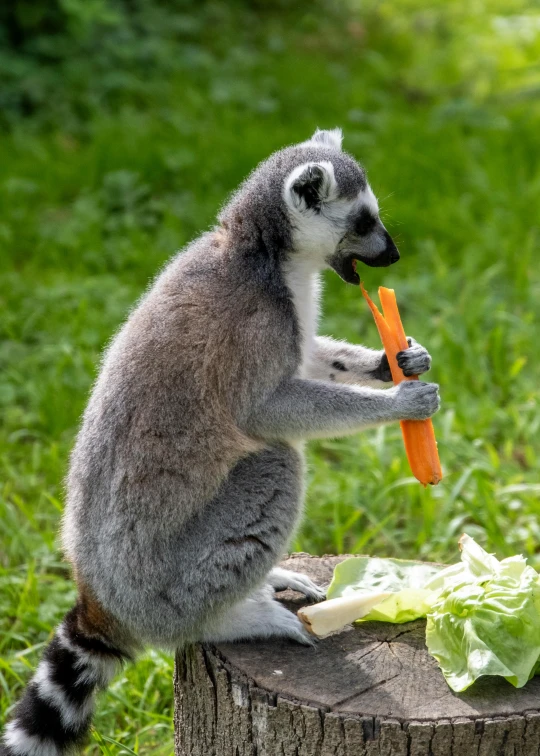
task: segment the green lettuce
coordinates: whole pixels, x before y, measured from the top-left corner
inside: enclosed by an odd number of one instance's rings
[[[329,599],[350,595],[354,592],[394,592],[360,621],[374,620],[401,623],[427,616],[426,639],[428,650],[438,662],[448,684],[456,692],[464,691],[482,675],[501,675],[515,687],[521,687],[540,670],[540,576],[521,555],[499,560],[482,549],[470,536],[464,535],[460,538],[461,562],[447,567],[406,560],[359,557],[350,558],[337,565],[327,595]]]
[[[426,616],[433,600],[436,596],[431,589],[425,590],[425,584],[436,576],[445,567],[414,561],[395,559],[360,557],[352,557],[336,565],[332,582],[327,592],[327,599],[349,596],[354,592],[376,592],[391,591],[395,593],[376,606],[361,621],[371,620],[402,623]]]
[[[486,552],[468,536],[464,535],[460,540],[463,561],[438,573],[425,587],[431,590],[436,597],[427,616],[426,642],[429,651],[437,660],[450,687],[457,692],[465,690],[479,677],[485,675],[500,675],[516,687],[522,687],[534,674],[540,655],[540,586],[538,573],[519,555],[500,561]]]

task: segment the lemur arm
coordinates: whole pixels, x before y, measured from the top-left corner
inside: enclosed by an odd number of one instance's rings
[[[389,365],[384,350],[375,350],[359,345],[354,345],[327,337],[321,336],[314,339],[314,347],[307,366],[307,378],[355,385],[379,387],[392,380]],[[431,358],[427,350],[413,339],[409,338],[410,349],[399,353],[398,363],[406,375],[419,375],[430,369]]]
[[[333,437],[350,434],[367,427],[402,419],[424,419],[430,416],[437,410],[439,403],[437,385],[418,381],[404,382],[388,390],[348,386],[324,381],[293,378],[284,381],[273,394],[251,411],[243,426],[249,434],[262,439],[295,440]]]

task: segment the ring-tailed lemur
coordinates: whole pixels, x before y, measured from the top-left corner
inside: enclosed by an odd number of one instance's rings
[[[274,590],[288,586],[319,600],[325,593],[308,578],[276,567],[300,518],[304,482],[302,440],[353,433],[379,423],[430,417],[439,407],[437,385],[410,381],[386,390],[377,389],[391,378],[384,353],[316,336],[320,270],[330,265],[347,283],[358,283],[354,260],[373,266],[388,266],[400,256],[379,218],[377,203],[361,167],[341,149],[341,133],[319,130],[309,141],[278,151],[256,169],[222,210],[217,225],[171,261],[126,321],[106,352],[71,458],[62,539],[78,585],[79,600],[59,626],[3,735],[2,756],[64,756],[82,743],[89,727],[96,690],[107,685],[122,660],[132,659],[147,644],[171,648],[195,641],[226,641],[276,635],[310,643],[299,619],[273,598]],[[419,374],[430,368],[427,350],[415,344],[397,357],[406,374]]]

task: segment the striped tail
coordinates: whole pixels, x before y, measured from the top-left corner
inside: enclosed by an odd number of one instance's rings
[[[102,632],[96,631],[88,621],[88,607],[80,600],[60,624],[51,642],[46,648],[35,674],[18,704],[0,742],[0,756],[64,756],[78,750],[84,743],[90,727],[96,691],[106,687],[118,669],[121,662],[130,658],[129,654],[115,646]]]

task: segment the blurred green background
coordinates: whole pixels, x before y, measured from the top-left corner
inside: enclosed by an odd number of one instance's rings
[[[182,2],[178,0],[17,0],[0,6],[0,707],[5,715],[16,699],[52,629],[74,600],[74,589],[57,543],[67,457],[104,346],[167,257],[212,223],[218,208],[247,172],[276,148],[308,137],[316,127],[343,126],[346,148],[363,163],[381,203],[383,219],[401,247],[402,261],[388,270],[362,269],[372,294],[380,283],[396,288],[407,332],[429,347],[433,357],[432,379],[440,382],[443,404],[435,422],[446,479],[435,489],[424,490],[410,475],[397,426],[311,445],[306,521],[293,547],[317,553],[349,551],[447,561],[457,560],[457,537],[465,530],[501,557],[523,551],[540,567],[540,361],[538,356],[540,303],[540,2],[536,0],[353,0],[305,2]],[[102,700],[88,753],[171,753],[171,657],[152,651],[148,658],[121,674]],[[360,293],[328,272],[321,331],[376,347],[380,340]]]

